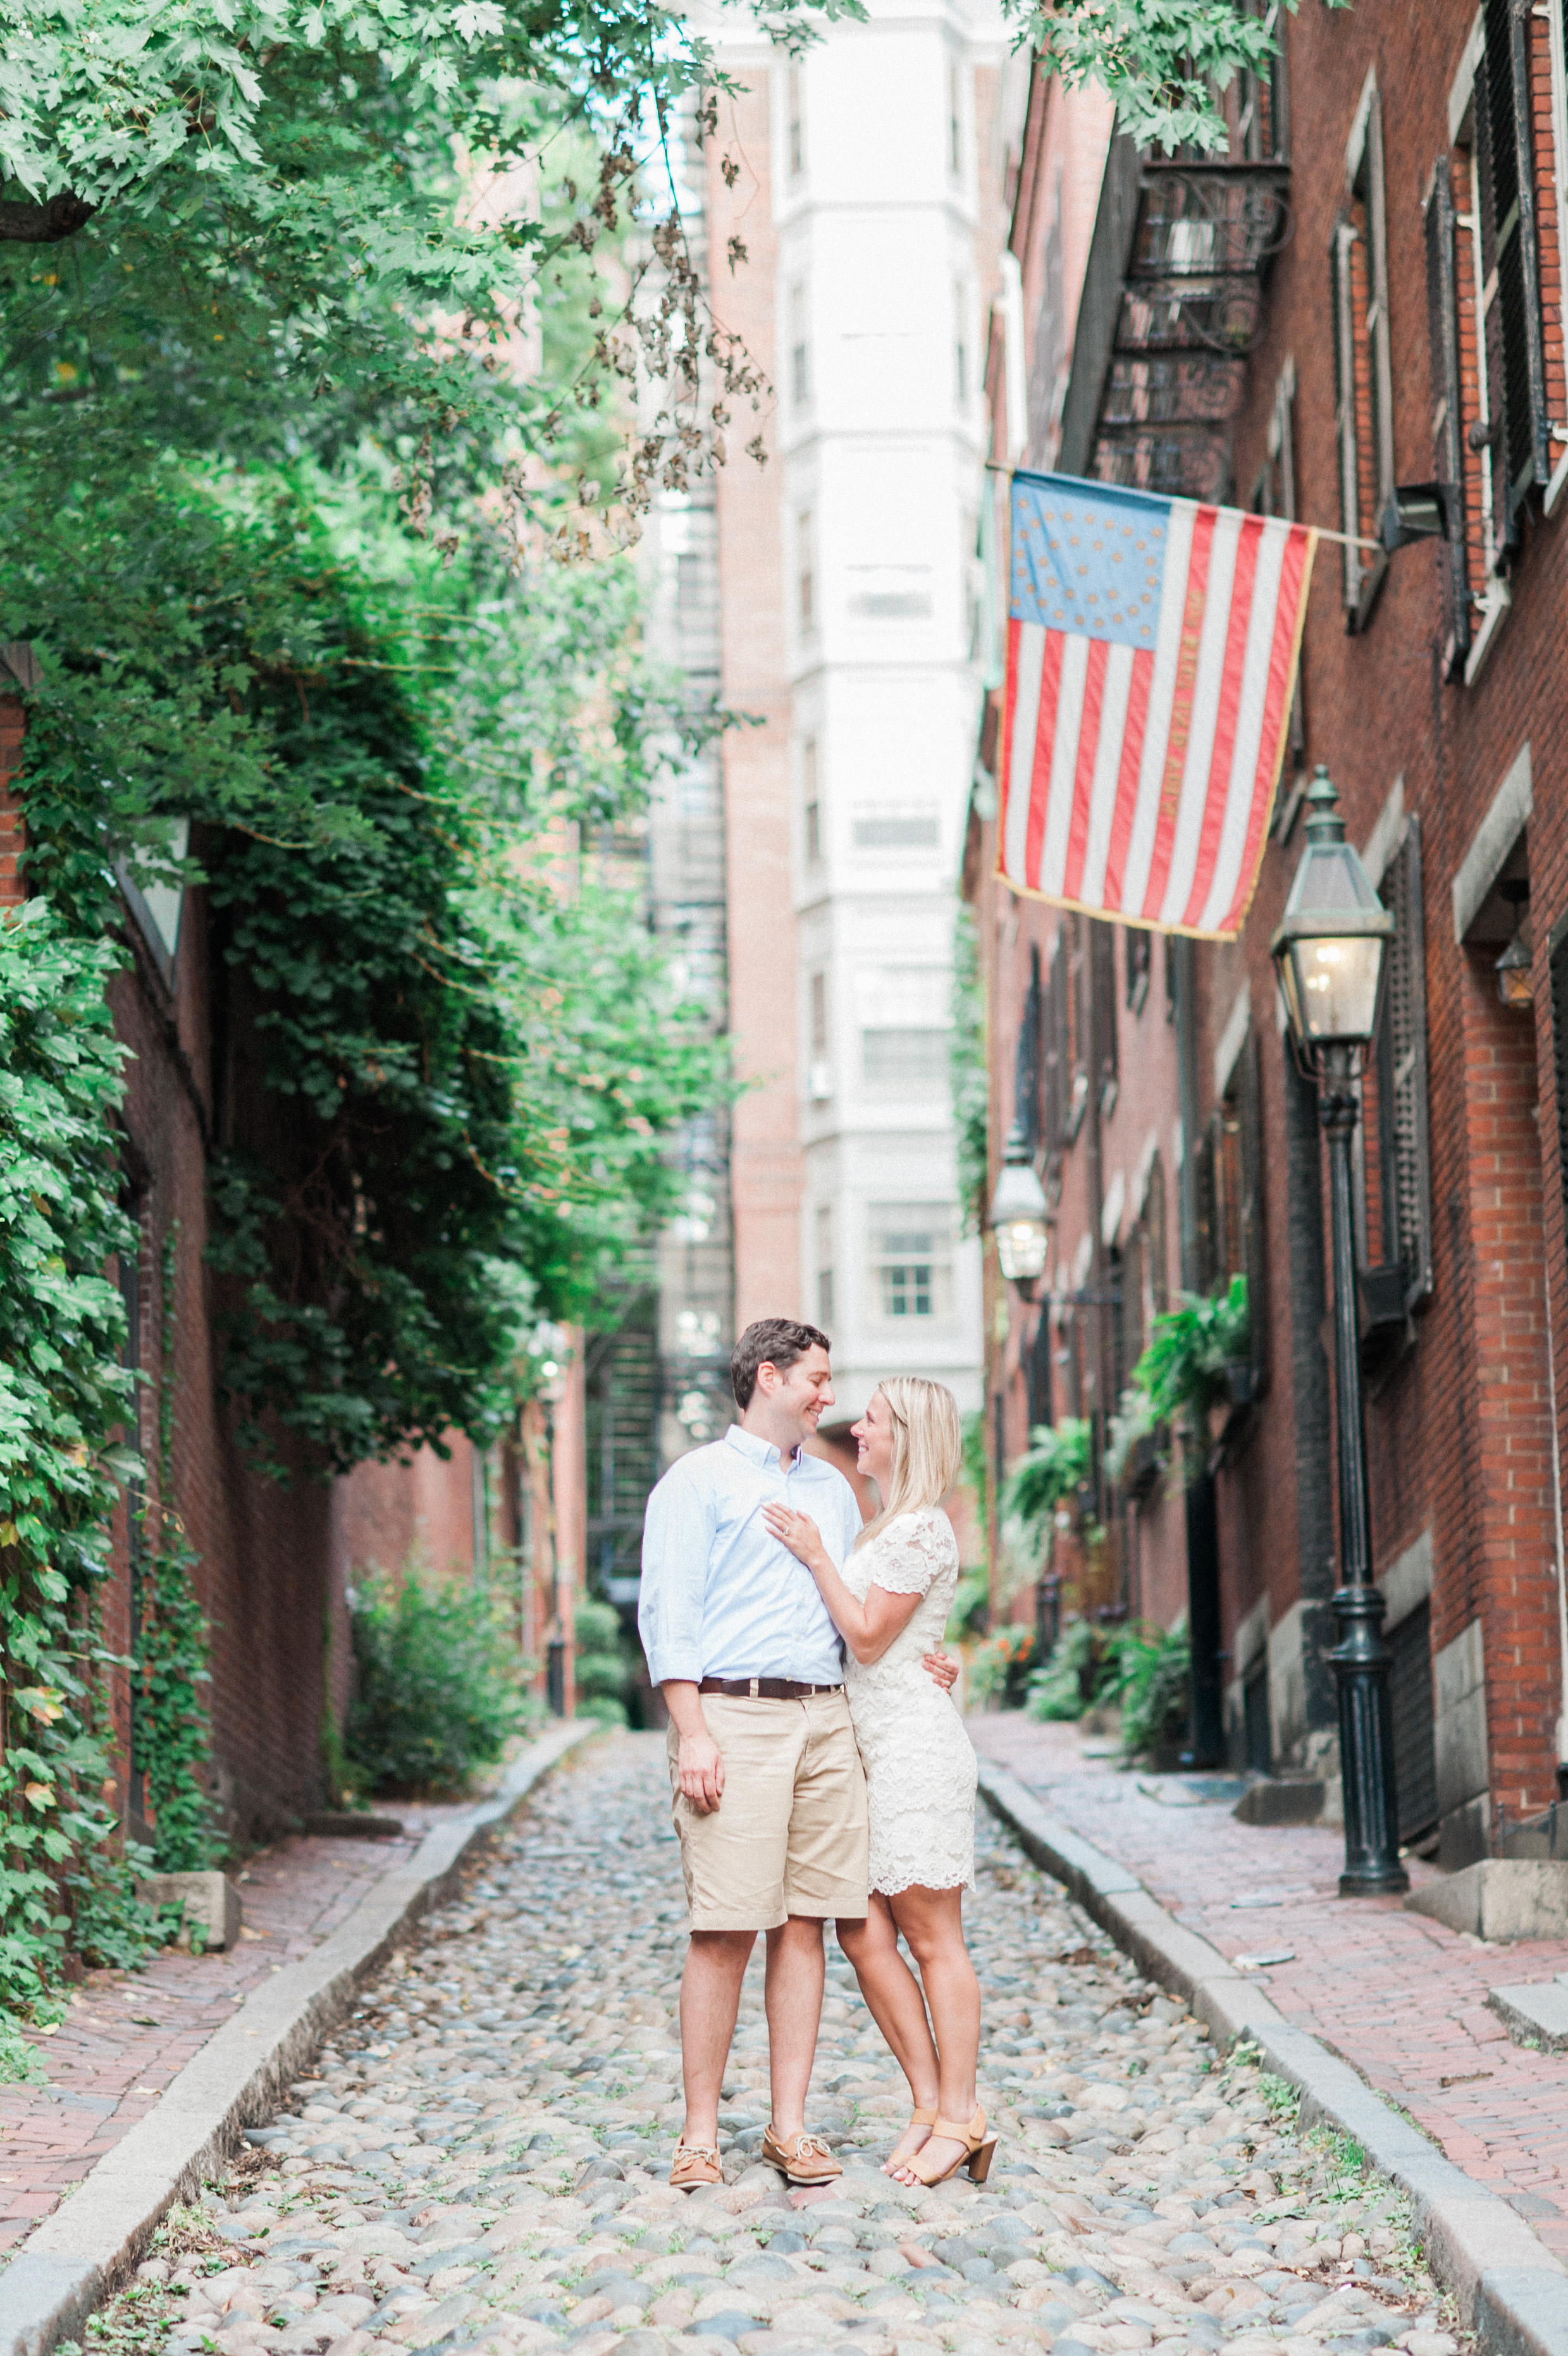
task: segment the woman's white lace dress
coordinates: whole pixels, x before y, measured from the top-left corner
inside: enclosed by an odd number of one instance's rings
[[[920,1665],[923,1654],[940,1649],[959,1576],[959,1551],[950,1523],[939,1507],[899,1514],[847,1559],[841,1576],[862,1604],[873,1584],[895,1594],[917,1593],[923,1599],[886,1653],[870,1665],[846,1656],[847,1696],[867,1780],[870,1828],[870,1887],[890,1896],[915,1885],[936,1889],[974,1886],[974,1816],[977,1772],[974,1752],[955,1706]]]

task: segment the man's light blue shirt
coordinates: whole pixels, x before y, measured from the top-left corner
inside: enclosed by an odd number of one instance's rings
[[[645,1515],[639,1625],[652,1682],[768,1676],[820,1685],[838,1685],[843,1675],[840,1639],[811,1574],[768,1530],[761,1513],[766,1503],[783,1503],[815,1520],[831,1559],[842,1567],[864,1524],[852,1485],[832,1465],[798,1451],[782,1465],[777,1447],[733,1424],[723,1440],[679,1458],[650,1493]]]

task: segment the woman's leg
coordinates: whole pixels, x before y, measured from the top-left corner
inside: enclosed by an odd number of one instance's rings
[[[898,1952],[898,1933],[886,1898],[874,1891],[865,1919],[840,1921],[836,1925],[839,1944],[855,1972],[865,1999],[909,2084],[914,2107],[934,2111],[939,2102],[939,2062],[919,1987]],[[927,2141],[929,2129],[920,2125],[906,2130],[883,2170],[891,2174]]]
[[[961,1889],[933,1890],[916,1887],[901,1892],[889,1901],[893,1917],[918,1964],[939,2058],[940,2114],[944,2120],[968,2125],[976,2108],[976,2079],[980,2027],[980,1989],[963,1939]],[[923,2156],[926,2165],[956,2159],[962,2147],[948,2138],[933,2139]],[[904,2181],[918,2181],[905,2170]]]

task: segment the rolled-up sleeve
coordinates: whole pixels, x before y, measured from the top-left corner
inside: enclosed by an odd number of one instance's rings
[[[639,1613],[639,1629],[651,1679],[655,1686],[671,1680],[699,1682],[703,1674],[703,1637],[704,1590],[716,1520],[714,1498],[675,1468],[656,1485],[647,1503],[643,1533]]]

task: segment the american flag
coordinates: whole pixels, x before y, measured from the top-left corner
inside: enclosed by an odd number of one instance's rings
[[[1232,938],[1241,928],[1255,882],[1286,737],[1316,532],[1297,523],[1069,477],[1016,473],[1012,481],[1012,570],[1003,755],[999,873],[1016,891],[1125,922],[1206,937]]]

